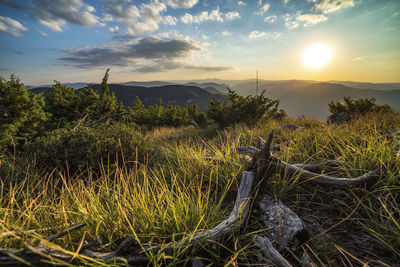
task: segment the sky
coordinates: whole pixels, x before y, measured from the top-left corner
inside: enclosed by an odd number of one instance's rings
[[[165,80],[183,80],[217,78],[226,80],[255,78],[257,68],[261,79],[274,80],[298,79],[323,81],[340,80],[379,82],[400,82],[400,0],[190,0],[0,0],[0,76],[7,79],[12,72],[28,85],[52,84],[54,79],[61,82],[100,82],[106,69],[111,67],[110,82]],[[321,67],[311,68],[304,64],[303,52],[314,45],[323,45],[329,48],[332,55],[329,61]]]

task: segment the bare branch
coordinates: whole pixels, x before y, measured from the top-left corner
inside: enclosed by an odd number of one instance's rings
[[[291,164],[281,161],[277,162],[270,162],[277,167],[283,172],[287,171],[292,174],[298,174],[299,178],[308,180],[317,183],[324,185],[329,185],[337,187],[342,187],[340,188],[351,186],[363,185],[373,180],[373,178],[377,177],[380,171],[380,167],[363,175],[355,178],[344,178],[329,176],[311,172],[298,167],[293,164]]]
[[[273,246],[271,242],[268,238],[269,237],[261,236],[257,236],[254,241],[254,242],[258,247],[262,249],[261,252],[262,250],[263,255],[271,261],[278,266],[283,267],[289,267],[293,266],[289,264],[283,257]]]
[[[84,127],[89,127],[93,125],[103,121],[109,118],[114,117],[126,115],[132,114],[129,112],[122,112],[120,113],[116,113],[104,116],[97,120],[89,123],[83,126]]]

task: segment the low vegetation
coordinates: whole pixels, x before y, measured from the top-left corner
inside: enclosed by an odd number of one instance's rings
[[[62,262],[48,255],[48,260],[57,264],[104,266],[126,265],[123,261],[101,261],[77,254],[83,247],[95,244],[98,251],[114,251],[128,236],[133,236],[138,250],[143,252],[145,247],[163,244],[193,236],[196,231],[211,229],[228,217],[234,202],[241,175],[248,164],[246,159],[237,153],[238,146],[257,146],[259,137],[267,137],[271,130],[275,132],[273,156],[289,163],[307,163],[337,160],[337,166],[324,166],[321,173],[341,177],[356,177],[380,167],[379,175],[374,183],[358,188],[335,189],[331,187],[316,185],[287,172],[271,172],[258,181],[252,200],[252,207],[249,217],[241,228],[225,236],[221,240],[198,245],[191,249],[176,249],[171,253],[164,251],[141,253],[150,260],[149,265],[183,265],[199,259],[206,265],[247,265],[257,263],[272,264],[269,260],[259,255],[260,250],[254,243],[255,235],[265,232],[257,206],[259,196],[265,193],[279,199],[300,216],[309,236],[296,238],[281,253],[294,266],[322,266],[355,265],[392,266],[400,262],[400,161],[396,145],[396,138],[390,130],[400,129],[400,116],[394,112],[365,112],[348,123],[332,125],[309,119],[288,119],[278,109],[278,102],[260,96],[241,98],[231,91],[227,102],[223,103],[213,100],[206,114],[198,112],[195,107],[180,108],[158,105],[146,108],[139,103],[130,111],[123,110],[106,89],[101,94],[108,96],[108,108],[99,109],[101,96],[89,90],[66,98],[53,98],[69,110],[79,110],[80,116],[69,114],[55,114],[48,101],[44,106],[44,97],[28,94],[16,77],[9,81],[1,80],[1,127],[8,127],[6,132],[1,130],[3,151],[0,155],[0,261],[4,250],[23,248],[41,242],[52,249],[74,255],[74,262]],[[11,112],[8,87],[14,84],[23,101],[37,103],[34,109],[38,115],[30,116]],[[43,239],[84,222],[87,226],[50,242]],[[88,121],[78,124],[86,113],[92,122],[102,117],[123,111],[128,114],[105,119],[86,128]],[[207,127],[199,128],[188,124],[189,119],[195,120]],[[69,106],[68,99],[92,104]],[[40,127],[48,127],[46,133],[38,134]],[[297,125],[297,131],[283,125]],[[34,112],[31,105],[23,112]],[[37,123],[29,122],[34,118]]]

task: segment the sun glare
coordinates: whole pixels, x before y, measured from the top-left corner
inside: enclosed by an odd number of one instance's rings
[[[308,67],[313,68],[319,68],[326,64],[328,62],[329,62],[332,57],[332,53],[331,49],[327,46],[325,45],[321,45],[317,44],[310,47],[306,50],[304,51],[302,56],[304,64]]]

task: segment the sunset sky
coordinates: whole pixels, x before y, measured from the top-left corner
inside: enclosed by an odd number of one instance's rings
[[[400,82],[400,0],[394,0],[180,0],[154,0],[150,1],[128,0],[20,0],[0,0],[0,75],[6,78],[14,72],[24,83],[31,85],[48,84],[56,80],[63,82],[100,82],[106,68],[111,68],[110,82],[161,80],[182,80],[210,78],[231,79],[253,79],[258,68],[260,78],[270,80],[286,79],[343,80],[381,82]],[[303,52],[313,45],[322,45],[329,48],[332,55],[323,66],[312,68],[304,64]]]

